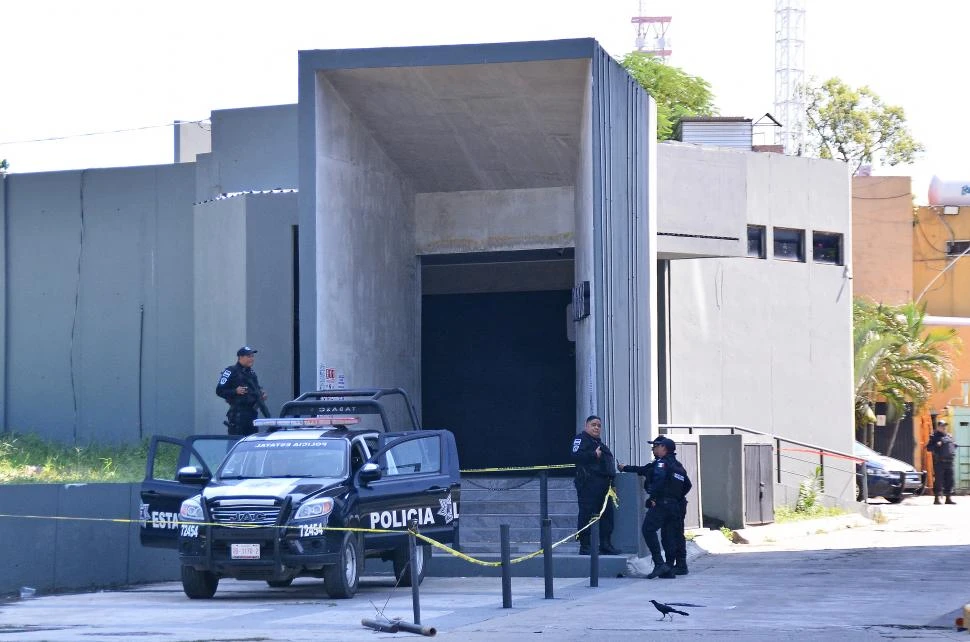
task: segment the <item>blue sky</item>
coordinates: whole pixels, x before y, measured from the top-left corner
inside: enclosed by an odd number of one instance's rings
[[[616,57],[634,48],[635,29],[629,19],[639,11],[638,0],[493,0],[472,3],[459,0],[278,1],[270,3],[241,0],[147,2],[92,0],[86,2],[36,0],[5,4],[0,25],[5,59],[0,75],[0,157],[6,157],[17,172],[165,163],[172,161],[172,128],[164,126],[132,132],[87,136],[77,134],[135,128],[206,118],[211,110],[296,102],[297,50],[509,41],[593,36]],[[820,78],[839,76],[854,86],[867,84],[887,101],[904,107],[915,137],[927,146],[927,154],[913,167],[877,168],[876,174],[913,174],[917,201],[925,201],[926,184],[932,175],[970,180],[966,151],[970,136],[960,114],[968,98],[961,64],[967,57],[963,43],[970,18],[970,1],[941,0],[919,3],[896,0],[806,0],[806,65],[808,74]],[[774,108],[774,0],[644,0],[645,15],[671,15],[672,63],[712,83],[721,114],[757,118]],[[10,143],[65,136],[62,141]]]

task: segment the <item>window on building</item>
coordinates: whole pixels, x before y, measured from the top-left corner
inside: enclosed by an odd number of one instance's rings
[[[748,241],[747,252],[748,257],[766,259],[766,230],[765,226],[747,225],[747,237]]]
[[[805,258],[804,247],[804,230],[785,228],[774,228],[773,233],[773,239],[774,257],[780,260],[804,262]]]
[[[818,232],[813,232],[813,258],[814,262],[835,265],[843,265],[843,235],[838,233]]]
[[[946,248],[947,256],[954,257],[962,255],[970,246],[970,240],[955,240],[946,242]],[[969,251],[967,255],[970,255]]]

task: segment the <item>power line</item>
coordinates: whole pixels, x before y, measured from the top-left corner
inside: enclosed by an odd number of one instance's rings
[[[201,119],[194,121],[181,121],[170,123],[161,124],[114,130],[92,132],[60,136],[43,138],[6,141],[0,142],[0,145],[8,145],[65,140],[75,138],[128,132],[180,125],[197,124],[204,128],[202,123],[207,123],[209,119]]]

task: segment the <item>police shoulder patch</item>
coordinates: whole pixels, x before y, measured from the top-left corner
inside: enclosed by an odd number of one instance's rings
[[[656,463],[656,467],[658,468],[662,468],[666,465],[665,464],[663,461],[659,461]]]
[[[572,452],[577,452],[581,444],[581,438],[576,438],[573,443]]]

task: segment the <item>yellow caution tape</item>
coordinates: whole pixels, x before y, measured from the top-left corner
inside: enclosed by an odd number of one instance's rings
[[[499,567],[503,563],[480,560],[458,551],[419,532],[408,529],[404,530],[362,528],[356,527],[336,527],[322,526],[321,530],[325,531],[393,534],[412,534],[420,540],[451,555],[472,563],[488,567]],[[138,519],[26,515],[0,514],[0,518],[37,519],[118,523],[122,524],[145,523],[150,520]],[[248,523],[233,523],[186,521],[166,521],[172,528],[185,525],[222,527],[231,528],[298,528],[298,525],[267,525]],[[554,549],[571,540],[600,520],[606,509],[608,502],[612,500],[615,508],[620,507],[615,489],[611,486],[606,494],[600,511],[583,528],[552,544],[550,548]],[[533,552],[510,560],[511,564],[520,563],[543,554],[545,550],[541,548]]]

